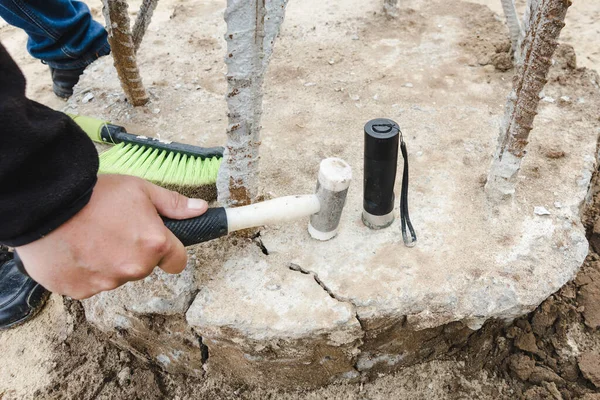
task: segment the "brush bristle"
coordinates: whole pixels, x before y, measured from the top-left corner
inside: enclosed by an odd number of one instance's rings
[[[161,186],[187,194],[201,193],[206,200],[214,200],[206,197],[216,197],[216,182],[218,172],[222,159],[217,157],[209,159],[204,159],[167,151],[155,149],[138,145],[121,143],[104,152],[100,156],[100,173],[130,175],[139,177]]]

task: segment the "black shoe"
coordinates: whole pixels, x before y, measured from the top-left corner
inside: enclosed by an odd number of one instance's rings
[[[81,75],[84,71],[85,67],[80,68],[76,69],[57,69],[50,67],[51,74],[53,83],[53,90],[55,94],[59,97],[66,99],[70,97],[73,93],[73,88],[77,83]]]
[[[33,280],[19,271],[15,263],[12,259],[12,253],[4,252],[0,248],[0,330],[10,328],[23,323],[34,317],[44,306],[50,294],[51,293]]]

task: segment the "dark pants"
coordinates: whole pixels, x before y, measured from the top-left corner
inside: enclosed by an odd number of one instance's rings
[[[93,20],[88,7],[83,2],[71,0],[0,0],[0,16],[8,23],[24,30],[29,36],[27,48],[32,56],[41,60],[51,67],[58,69],[76,69],[86,66],[101,56],[109,54],[110,50],[107,40],[107,34],[103,26]]]

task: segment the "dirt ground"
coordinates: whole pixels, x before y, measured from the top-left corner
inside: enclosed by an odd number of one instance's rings
[[[108,342],[104,336],[86,322],[80,303],[54,295],[46,308],[33,322],[0,334],[0,399],[315,399],[379,400],[400,398],[417,399],[571,399],[600,400],[600,222],[600,186],[583,216],[592,247],[589,255],[577,278],[540,305],[535,311],[507,325],[492,320],[444,359],[425,362],[359,385],[334,385],[312,392],[284,393],[260,388],[232,387],[213,377],[198,379],[166,374],[157,367],[143,363]],[[418,43],[426,52],[432,36],[422,37],[426,18],[460,22],[439,26],[441,35],[454,35],[467,65],[472,68],[474,80],[485,80],[509,90],[512,70],[509,62],[499,0],[439,1],[426,9],[434,15],[426,15],[402,3],[399,20],[389,21],[380,14],[380,0],[349,0],[321,5],[317,0],[291,1],[282,36],[276,45],[265,97],[265,115],[280,113],[279,118],[292,118],[298,133],[315,126],[311,112],[328,113],[325,101],[350,102],[358,114],[366,106],[383,113],[397,90],[412,90],[421,100],[438,87],[425,84],[398,87],[385,87],[385,83],[370,84],[356,79],[368,73],[353,54],[378,37],[395,37],[384,44],[388,47]],[[151,129],[170,138],[210,145],[221,143],[225,130],[224,27],[222,20],[223,0],[201,1],[161,0],[141,51],[141,69],[143,74],[163,77],[147,81],[153,101],[145,112],[132,112],[117,91],[106,91],[91,102],[81,103],[84,92],[75,100],[84,110],[98,109],[98,113],[136,129]],[[582,0],[572,5],[550,79],[551,88],[568,88],[573,94],[597,96],[599,78],[591,69],[600,70],[600,3]],[[63,109],[66,103],[52,95],[48,69],[25,52],[25,35],[12,27],[1,26],[0,39],[23,69],[28,81],[28,96],[55,109]],[[314,45],[320,39],[350,37],[357,45],[351,51]],[[573,109],[583,117],[599,119],[597,103],[581,103]],[[163,92],[196,92],[193,103],[175,95],[173,102],[160,101]],[[186,135],[169,131],[169,121],[176,118],[190,121]],[[264,138],[264,145],[293,147],[294,136],[282,134],[282,139]],[[99,88],[113,83],[100,66],[93,71]],[[88,1],[96,18],[101,18],[100,1]],[[192,111],[207,103],[200,122]],[[344,80],[337,79],[341,74],[326,68],[347,68]],[[272,130],[279,119],[265,119],[264,125]],[[504,104],[497,104],[489,110],[500,115]],[[577,55],[577,69],[571,52],[570,44]],[[194,79],[186,72],[195,64]],[[192,129],[202,122],[203,134]],[[199,25],[197,31],[189,32],[190,26]],[[375,80],[382,80],[386,73],[380,73]],[[303,112],[299,106],[312,110]]]

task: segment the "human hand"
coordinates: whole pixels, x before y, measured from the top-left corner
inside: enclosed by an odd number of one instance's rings
[[[205,200],[191,199],[134,177],[114,175],[100,175],[89,203],[72,218],[43,238],[17,248],[18,253],[31,277],[50,291],[79,299],[87,298],[102,291],[111,290],[129,281],[142,279],[150,274],[156,266],[169,273],[179,273],[184,269],[187,261],[187,254],[183,245],[164,225],[160,215],[175,219],[193,218],[202,214],[209,208]]]

